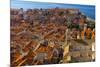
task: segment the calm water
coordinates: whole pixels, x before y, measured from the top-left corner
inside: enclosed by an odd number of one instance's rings
[[[53,8],[57,7],[62,8],[73,8],[80,9],[81,13],[82,12],[87,16],[93,19],[95,19],[95,6],[86,5],[82,5],[70,4],[61,4],[51,3],[37,2],[24,1],[12,0],[11,1],[11,8],[22,8],[26,9],[33,8],[31,9],[38,8],[45,8],[45,9],[49,8]]]

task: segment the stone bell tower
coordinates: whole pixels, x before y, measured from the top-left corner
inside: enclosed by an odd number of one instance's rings
[[[63,63],[69,62],[71,60],[71,56],[69,54],[69,48],[70,42],[69,41],[70,37],[70,33],[69,29],[66,29],[65,36],[65,41],[63,45],[64,52],[63,55]]]

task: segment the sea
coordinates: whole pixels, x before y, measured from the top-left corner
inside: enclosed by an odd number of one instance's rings
[[[88,5],[74,4],[69,4],[55,3],[41,2],[25,1],[15,0],[11,0],[11,4],[10,7],[13,8],[23,8],[24,10],[29,9],[36,9],[34,8],[39,9],[41,8],[44,9],[57,8],[55,7],[62,8],[71,8],[78,9],[84,14],[88,17],[94,20],[95,20],[95,5]]]

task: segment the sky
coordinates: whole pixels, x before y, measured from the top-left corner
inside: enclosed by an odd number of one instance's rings
[[[95,19],[95,6],[93,5],[86,5],[74,4],[70,4],[58,3],[54,3],[44,2],[40,2],[26,1],[16,0],[12,0],[11,3],[11,8],[24,8],[25,10],[28,9],[32,8],[32,9],[37,8],[41,9],[40,8],[48,9],[46,8],[57,8],[55,7],[64,8],[73,8],[80,9],[81,13],[82,12],[93,19]]]

